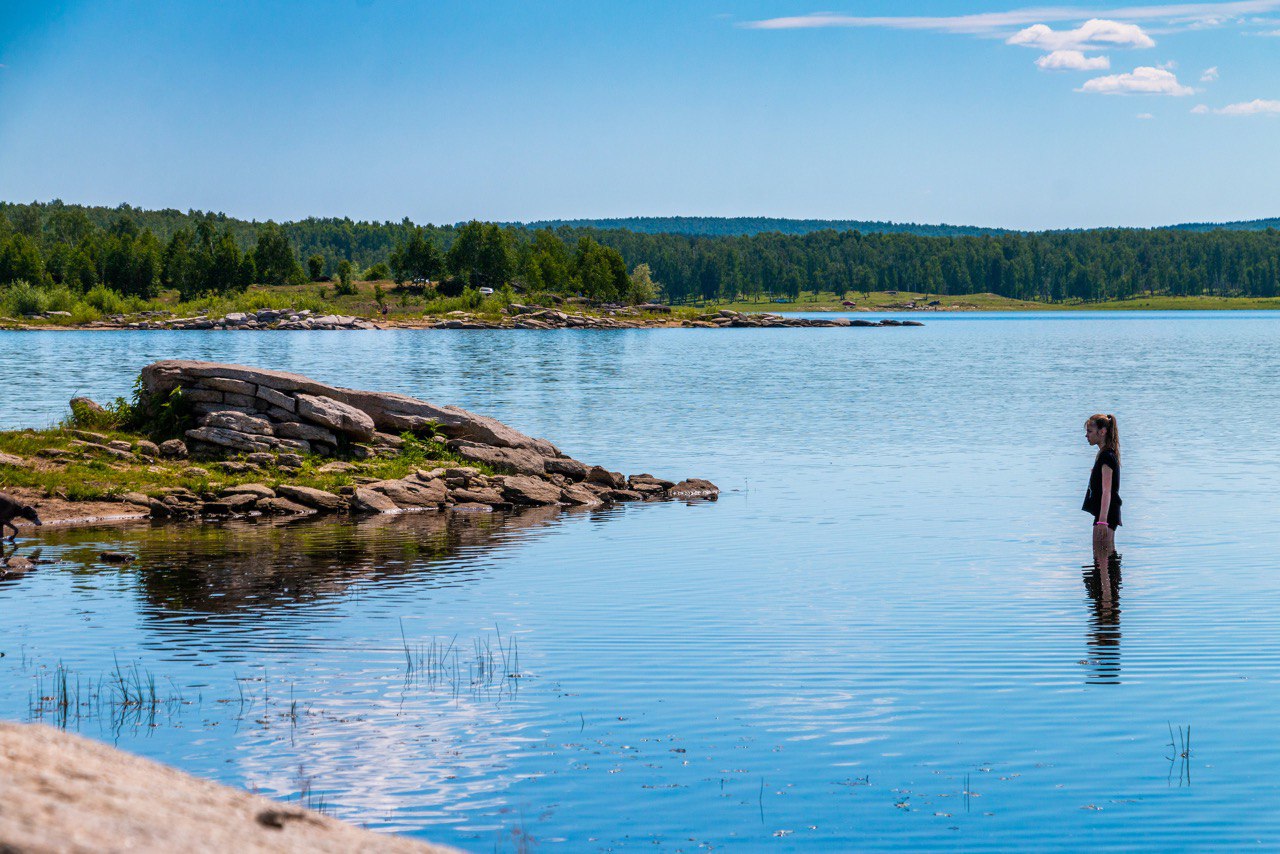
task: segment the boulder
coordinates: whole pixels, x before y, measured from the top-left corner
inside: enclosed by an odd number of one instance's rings
[[[616,489],[621,489],[626,487],[626,479],[621,473],[610,472],[602,467],[598,466],[593,466],[588,472],[585,479],[588,483],[597,484]]]
[[[202,423],[203,427],[221,429],[258,436],[274,436],[272,425],[267,420],[240,412],[227,410],[216,412],[206,415]]]
[[[593,506],[602,504],[603,500],[591,490],[580,484],[575,483],[562,488],[560,499],[563,503],[580,506]]]
[[[0,452],[0,465],[15,467],[27,467],[30,463],[25,459],[16,455]]]
[[[546,471],[546,458],[532,451],[526,449],[495,447],[464,440],[452,440],[447,443],[447,447],[465,459],[483,463],[499,470],[508,470],[527,475],[544,475]]]
[[[346,509],[348,505],[347,501],[338,495],[318,489],[301,486],[281,484],[276,490],[279,496],[283,497],[323,512],[340,512]]]
[[[297,394],[297,414],[303,419],[330,429],[335,432],[360,440],[371,439],[376,431],[373,419],[363,411],[340,401],[325,397],[320,397],[307,394]]]
[[[350,507],[353,512],[366,513],[387,513],[396,512],[401,509],[393,500],[384,494],[369,487],[357,487],[350,499]]]
[[[555,485],[539,478],[526,476],[505,476],[494,479],[501,487],[504,496],[513,503],[532,505],[547,505],[559,503],[561,489]]]
[[[291,501],[285,498],[274,497],[257,500],[256,509],[267,515],[280,516],[314,515],[317,511],[313,508]]]
[[[221,491],[221,496],[244,495],[248,495],[253,496],[257,499],[264,499],[277,497],[275,491],[262,484],[254,483],[249,483],[226,488]]]
[[[160,456],[160,448],[154,443],[147,440],[139,440],[137,444],[137,450],[140,455],[153,459]]]
[[[9,852],[262,852],[324,854],[359,851],[365,854],[445,854],[445,849],[420,841],[360,829],[294,803],[281,802],[199,778],[112,747],[47,725],[0,723],[0,803],[0,848]]]
[[[710,482],[702,479],[690,478],[676,484],[669,490],[669,494],[674,497],[703,497],[714,498],[719,496],[719,488]]]
[[[509,503],[499,491],[491,487],[461,487],[451,490],[449,495],[457,505],[475,504],[490,506],[505,505]]]
[[[188,455],[188,450],[184,442],[178,439],[171,439],[160,443],[159,447],[160,457],[167,459],[185,459]]]
[[[589,471],[589,467],[579,461],[565,457],[558,458],[547,458],[544,463],[546,473],[563,475],[575,481],[585,480]]]
[[[380,493],[390,499],[400,508],[416,508],[437,507],[446,502],[448,497],[444,483],[438,479],[426,482],[406,479],[407,480],[387,480],[368,485],[368,489]]]

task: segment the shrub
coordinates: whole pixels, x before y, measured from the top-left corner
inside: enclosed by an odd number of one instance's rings
[[[48,301],[45,292],[25,280],[18,280],[8,287],[3,293],[3,297],[0,303],[3,307],[6,314],[18,315],[40,314],[48,310]]]
[[[83,301],[103,314],[121,314],[125,312],[126,308],[125,300],[115,291],[98,284],[84,295]]]
[[[64,284],[45,289],[47,311],[72,311],[77,301],[76,295]]]
[[[101,312],[92,306],[82,301],[77,301],[71,309],[71,323],[76,324],[84,324],[97,320],[101,318]]]
[[[387,263],[383,262],[378,262],[365,270],[362,275],[362,278],[367,281],[386,280],[391,278],[391,272]]]

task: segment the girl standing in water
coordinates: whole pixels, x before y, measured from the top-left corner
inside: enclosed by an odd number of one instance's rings
[[[1114,415],[1094,414],[1085,423],[1086,439],[1090,445],[1098,448],[1082,510],[1094,516],[1093,537],[1095,562],[1101,569],[1114,552],[1114,532],[1121,524],[1121,499],[1119,495],[1120,469],[1120,452],[1117,426]]]

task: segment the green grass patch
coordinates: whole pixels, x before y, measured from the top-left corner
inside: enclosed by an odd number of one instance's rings
[[[418,470],[440,467],[469,466],[489,475],[497,473],[491,466],[462,459],[442,444],[405,434],[403,447],[396,453],[364,459],[304,456],[301,469],[270,467],[237,473],[226,472],[214,460],[125,460],[102,450],[77,444],[77,429],[69,426],[50,429],[0,432],[0,451],[33,460],[34,466],[12,466],[0,464],[0,489],[20,487],[40,490],[44,495],[75,501],[112,499],[130,491],[157,497],[167,489],[182,488],[209,499],[227,487],[258,482],[273,488],[282,484],[305,486],[334,492],[367,479],[383,480],[404,478]],[[100,430],[107,441],[127,441],[134,447],[144,436],[119,430]],[[352,465],[350,471],[326,472],[320,469],[337,459]],[[49,449],[66,452],[65,456],[43,457],[40,452]],[[243,457],[228,458],[243,462]]]

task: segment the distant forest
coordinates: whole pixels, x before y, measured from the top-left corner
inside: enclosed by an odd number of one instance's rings
[[[979,227],[871,221],[798,219],[755,217],[632,217],[605,219],[548,220],[525,223],[507,223],[530,229],[586,228],[604,230],[623,230],[647,234],[678,234],[696,236],[751,236],[763,233],[798,235],[819,231],[856,231],[866,234],[890,233],[923,236],[970,236],[1003,234],[1009,230]]]
[[[810,290],[843,293],[897,290],[953,295],[987,292],[1013,298],[1046,301],[1124,299],[1146,294],[1271,297],[1280,291],[1280,221],[1163,228],[935,235],[831,228],[795,234],[772,230],[737,234],[684,234],[642,230],[641,223],[692,222],[729,229],[801,220],[622,220],[634,229],[562,224],[552,228],[474,223],[442,226],[313,218],[278,224],[247,221],[206,212],[78,206],[57,202],[0,205],[0,288],[22,279],[35,286],[62,286],[81,291],[98,286],[140,296],[153,296],[160,287],[178,288],[185,297],[260,284],[294,283],[351,272],[371,278],[443,280],[459,287],[517,283],[534,292],[580,293],[598,299],[643,299],[649,284],[629,292],[627,278],[643,263],[660,298],[675,302],[791,297]]]

